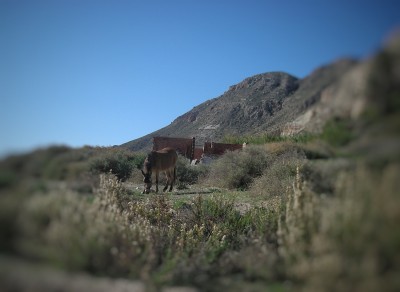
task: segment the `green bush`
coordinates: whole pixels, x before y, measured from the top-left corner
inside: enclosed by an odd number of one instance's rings
[[[341,291],[398,291],[400,286],[398,278],[400,241],[398,223],[400,219],[399,182],[400,165],[391,161],[377,169],[368,164],[347,158],[306,161],[305,156],[309,157],[306,146],[287,141],[271,143],[263,146],[249,146],[239,152],[229,152],[202,170],[200,166],[191,166],[181,157],[178,162],[178,175],[185,184],[195,183],[207,174],[207,184],[235,189],[249,188],[249,192],[222,192],[212,195],[199,195],[189,198],[185,196],[143,195],[128,190],[118,177],[108,173],[110,169],[93,169],[94,173],[102,172],[98,186],[92,193],[85,196],[64,188],[54,188],[54,184],[40,178],[49,176],[54,166],[54,178],[65,176],[57,170],[56,161],[67,164],[65,177],[81,171],[88,162],[114,160],[121,165],[130,160],[130,167],[141,167],[145,155],[117,149],[93,148],[78,152],[70,150],[55,151],[51,156],[39,151],[39,156],[29,158],[29,167],[42,165],[39,179],[30,179],[27,185],[13,178],[18,168],[30,173],[21,159],[7,160],[12,168],[0,178],[0,250],[4,253],[13,253],[33,259],[41,260],[74,271],[84,271],[100,276],[141,279],[158,290],[170,285],[191,285],[203,291],[217,290],[264,291],[266,287],[285,290],[288,282],[293,290],[321,291],[329,289]],[[325,147],[318,145],[309,151],[325,153]],[[238,194],[247,201],[236,202],[233,194]],[[256,207],[239,208],[251,200]],[[8,192],[11,185],[17,192]]]
[[[0,168],[16,173],[20,178],[24,177],[28,177],[43,178],[44,171],[49,164],[56,158],[72,151],[72,148],[65,146],[52,146],[47,148],[42,149],[38,149],[27,154],[11,156],[6,158],[0,162]]]
[[[131,176],[132,172],[136,168],[141,168],[143,163],[145,159],[145,154],[141,153],[135,153],[125,149],[115,148],[110,148],[105,150],[90,161],[90,168],[91,172],[95,174],[102,173],[111,173],[117,176],[117,178],[123,181],[127,180]]]
[[[179,189],[185,189],[188,185],[192,185],[198,183],[199,179],[201,179],[205,177],[208,172],[209,168],[207,165],[192,165],[188,162],[190,161],[184,157],[180,155],[179,154],[178,159],[176,166],[177,168],[177,180],[176,182]]]
[[[302,147],[292,142],[275,142],[260,146],[250,145],[239,152],[228,152],[218,159],[211,165],[207,184],[230,189],[239,189],[243,190],[251,187],[254,193],[274,196],[283,190],[294,174],[296,166],[300,164],[305,157],[305,152]]]
[[[157,285],[174,284],[188,284],[206,288],[214,287],[218,278],[224,275],[236,274],[237,268],[246,271],[249,281],[261,280],[272,275],[264,269],[260,271],[253,270],[236,255],[242,250],[269,250],[269,244],[278,244],[276,235],[279,207],[272,205],[267,208],[258,208],[242,214],[236,210],[234,200],[216,196],[205,198],[198,196],[189,202],[175,207],[166,196],[134,197],[126,190],[117,178],[111,175],[101,175],[100,185],[90,200],[69,191],[37,194],[26,199],[21,204],[12,240],[18,253],[26,256],[48,261],[72,270],[85,271],[101,275],[150,279]],[[259,254],[261,262],[269,262],[270,255]],[[235,263],[235,269],[231,268],[230,263]]]
[[[240,151],[228,152],[214,162],[212,163],[207,181],[207,184],[219,187],[231,189],[247,189],[255,177],[261,176],[264,170],[268,165],[271,162],[272,156],[268,155],[263,147],[251,145]]]
[[[20,213],[18,221],[18,231],[20,235],[16,243],[17,249],[19,253],[55,263],[62,267],[73,270],[82,270],[102,275],[116,276],[121,274],[128,275],[131,270],[139,271],[141,267],[136,263],[129,263],[128,257],[140,257],[140,253],[148,242],[145,236],[128,229],[126,218],[119,209],[123,204],[124,191],[114,179],[103,178],[93,203],[72,192],[39,194],[31,197],[24,204],[23,209]],[[136,225],[146,224],[138,221]],[[134,240],[137,245],[131,245]]]
[[[280,195],[265,197],[259,205],[244,212],[239,212],[235,199],[228,193],[208,197],[200,195],[175,205],[172,197],[160,195],[139,196],[128,191],[114,175],[101,175],[99,187],[89,196],[83,196],[67,190],[59,191],[50,190],[23,197],[10,195],[1,197],[0,211],[0,223],[9,225],[6,229],[1,228],[0,238],[8,238],[0,246],[6,252],[11,250],[21,255],[47,261],[68,269],[115,277],[140,278],[159,287],[168,285],[194,285],[201,290],[230,289],[263,291],[266,285],[288,282],[296,289],[322,291],[329,287],[342,291],[347,289],[360,291],[381,289],[388,291],[398,291],[398,251],[400,247],[398,224],[400,214],[398,190],[400,165],[396,164],[387,165],[378,172],[363,165],[346,170],[347,164],[335,160],[335,171],[328,170],[325,174],[335,177],[331,196],[322,196],[313,190],[312,183],[304,182],[304,178],[312,178],[313,174],[304,174],[306,167],[296,167],[294,174],[292,168],[300,154],[290,152],[283,155],[276,155],[270,167],[272,175],[290,177],[289,187],[282,185]]]
[[[265,169],[263,175],[255,179],[250,188],[251,193],[263,197],[284,196],[286,192],[287,187],[291,186],[296,174],[296,168],[304,164],[304,160],[301,160],[294,156],[294,157],[277,158],[269,167]]]
[[[308,133],[302,133],[297,135],[289,136],[285,136],[265,134],[251,135],[238,136],[232,135],[226,135],[222,138],[223,143],[239,144],[247,143],[251,145],[262,145],[267,143],[278,142],[287,142],[306,143],[316,139],[316,135]]]
[[[83,173],[88,172],[88,159],[93,156],[96,155],[100,148],[84,147],[81,148],[71,149],[55,156],[44,165],[42,172],[42,178],[50,179],[55,180],[75,180],[80,178]]]
[[[372,66],[368,80],[367,91],[367,96],[369,103],[366,109],[370,122],[375,122],[380,118],[393,114],[398,114],[400,110],[400,92],[399,77],[397,71],[398,65],[400,61],[400,55],[398,52],[398,44],[396,50],[385,50],[377,54],[377,56],[372,60]]]
[[[324,127],[321,135],[321,139],[325,141],[331,145],[337,147],[346,145],[355,138],[353,131],[353,126],[350,120],[344,120],[332,120],[327,122]]]
[[[4,189],[12,186],[16,183],[17,179],[17,175],[12,171],[4,169],[0,169],[0,189]]]
[[[80,179],[82,175],[88,172],[89,168],[88,161],[92,158],[106,151],[105,148],[94,147],[70,148],[66,146],[52,146],[44,149],[39,149],[27,154],[15,156],[11,156],[1,161],[0,162],[0,169],[9,173],[14,173],[19,179],[34,178],[57,180],[73,180]]]

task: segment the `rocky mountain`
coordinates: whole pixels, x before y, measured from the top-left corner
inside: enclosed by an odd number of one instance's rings
[[[244,135],[266,133],[272,135],[291,135],[306,131],[311,132],[319,132],[326,121],[334,117],[347,118],[357,118],[366,106],[368,82],[369,78],[372,73],[371,65],[376,57],[367,60],[361,61],[350,59],[342,59],[317,69],[305,78],[299,79],[289,74],[281,72],[276,72],[260,74],[250,77],[231,87],[219,97],[208,100],[176,119],[169,125],[159,130],[140,138],[126,143],[121,146],[134,150],[146,150],[151,148],[152,137],[157,136],[184,137],[196,137],[196,141],[201,144],[205,141],[219,141],[226,135]]]

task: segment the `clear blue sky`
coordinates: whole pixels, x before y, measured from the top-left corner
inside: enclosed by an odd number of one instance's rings
[[[120,144],[142,136],[169,124],[177,117],[204,101],[221,95],[229,86],[255,74],[273,71],[284,71],[299,77],[304,77],[319,66],[347,56],[364,58],[376,52],[389,32],[400,25],[400,2],[383,0],[369,1],[338,0],[334,1],[204,0],[133,0],[129,1],[113,0],[108,1],[94,0],[0,0],[0,155],[13,151],[24,151],[51,144],[64,144],[72,146],[93,145],[106,146]]]

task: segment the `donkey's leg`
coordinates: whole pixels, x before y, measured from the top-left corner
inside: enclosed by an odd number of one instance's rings
[[[158,183],[159,173],[160,172],[156,171],[156,193],[158,193]]]
[[[166,170],[165,172],[166,180],[166,184],[163,190],[164,193],[167,189],[170,182],[170,177],[169,170]]]
[[[172,176],[171,174],[172,178],[171,179],[169,192],[172,192],[173,187],[176,177],[176,167],[174,167],[173,172],[171,170]]]

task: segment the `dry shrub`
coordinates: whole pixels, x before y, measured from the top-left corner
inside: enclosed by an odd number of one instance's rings
[[[140,257],[147,248],[150,240],[148,236],[149,224],[146,219],[137,219],[134,225],[129,224],[129,218],[123,210],[128,207],[125,191],[117,180],[111,176],[101,176],[100,187],[97,191],[93,202],[69,191],[58,193],[36,194],[26,200],[18,218],[18,224],[19,236],[16,241],[17,251],[30,257],[34,257],[54,262],[63,267],[75,270],[84,270],[95,273],[106,274],[112,276],[132,273],[140,271],[142,262],[130,262],[131,257]]]
[[[311,159],[319,159],[323,158],[324,159],[334,157],[334,151],[332,147],[328,144],[320,140],[313,140],[306,143],[297,143],[292,141],[278,142],[274,142],[268,143],[264,145],[265,148],[268,153],[277,155],[281,155],[287,152],[303,154],[306,158]]]
[[[311,160],[316,159],[323,159],[334,158],[335,156],[335,148],[325,142],[321,140],[314,140],[310,142],[305,144],[301,145],[302,150],[303,150],[306,157]]]
[[[286,192],[287,187],[292,185],[296,174],[296,168],[300,167],[301,180],[307,181],[309,189],[318,193],[331,194],[335,191],[333,186],[337,173],[343,169],[348,168],[348,163],[343,159],[328,160],[322,159],[309,160],[308,157],[317,158],[326,157],[324,153],[324,144],[320,145],[315,143],[309,145],[297,144],[290,142],[277,142],[267,144],[264,146],[268,156],[270,156],[269,163],[264,170],[262,176],[255,178],[250,187],[250,194],[267,198],[273,196],[283,196]]]
[[[143,185],[143,180],[144,178],[142,172],[141,174],[141,169],[133,169],[129,181],[135,184],[138,184]]]
[[[303,180],[312,177],[304,174],[306,167],[297,167],[278,196],[268,197],[261,207],[256,207],[241,213],[237,209],[233,199],[228,199],[219,194],[207,198],[199,196],[188,202],[173,204],[167,196],[151,195],[144,197],[127,191],[116,177],[111,175],[102,175],[99,186],[92,195],[84,196],[68,191],[36,193],[18,201],[18,209],[11,201],[5,205],[14,208],[19,217],[13,224],[15,231],[11,233],[2,231],[2,236],[9,235],[14,237],[1,247],[7,248],[26,256],[51,262],[65,268],[109,276],[139,278],[159,286],[175,284],[194,285],[203,290],[229,290],[235,287],[236,279],[246,289],[248,283],[259,287],[288,280],[297,288],[303,288],[307,291],[335,290],[362,291],[374,290],[399,291],[399,254],[400,246],[398,226],[400,215],[399,180],[400,164],[393,164],[385,167],[379,172],[364,166],[347,169],[339,162],[336,170],[326,174],[340,172],[330,196],[323,196],[315,191],[313,184]],[[296,165],[301,153],[287,151],[276,155],[268,154],[264,148],[257,148],[259,155],[270,155],[271,167],[285,170],[287,161]],[[12,223],[9,219],[13,212],[1,212],[0,220]],[[282,170],[284,178],[289,175]]]
[[[299,149],[299,145],[295,143],[291,142],[272,142],[264,145],[266,151],[270,154],[276,155],[280,155],[286,152],[292,152],[298,149]]]
[[[209,170],[209,166],[204,164],[196,165],[191,165],[189,160],[183,156],[179,155],[176,166],[177,168],[177,174],[176,183],[178,189],[186,189],[189,185],[193,185],[197,183],[201,180],[205,178]]]
[[[285,194],[287,187],[291,185],[296,173],[296,167],[305,165],[305,156],[303,150],[297,145],[291,142],[284,142],[282,143],[270,143],[265,146],[266,151],[269,158],[269,162],[263,172],[262,176],[255,178],[250,188],[251,194],[264,197],[266,198],[276,196],[282,196]]]
[[[99,187],[94,192],[93,196],[84,196],[68,191],[37,193],[26,198],[21,205],[15,227],[17,232],[12,240],[15,251],[22,255],[50,262],[71,270],[87,271],[99,275],[140,278],[158,285],[163,285],[167,283],[195,285],[201,287],[207,287],[220,276],[236,272],[225,266],[226,253],[235,254],[243,249],[248,256],[252,246],[257,246],[259,250],[276,249],[277,241],[276,235],[278,216],[276,205],[255,209],[242,214],[237,211],[233,200],[215,196],[208,198],[198,196],[188,203],[175,207],[165,195],[156,195],[145,198],[128,192],[114,175],[101,175]],[[246,262],[240,263],[241,256],[233,256],[235,265],[246,271],[249,280],[276,277],[267,270],[255,271]],[[268,253],[264,257],[265,262],[275,261],[276,257]]]
[[[321,197],[309,189],[306,183],[302,183],[298,173],[292,190],[288,190],[288,198],[285,211],[279,225],[279,252],[285,263],[285,274],[308,291],[322,291],[328,288],[337,291],[399,291],[400,283],[397,276],[400,271],[400,234],[397,227],[400,217],[400,199],[398,195],[399,185],[398,174],[400,170],[400,165],[394,164],[385,167],[382,173],[370,169],[362,165],[353,172],[343,171],[336,184],[335,197]]]
[[[382,173],[360,166],[355,172],[343,174],[338,181],[337,190],[337,197],[333,199],[329,206],[324,206],[321,212],[321,219],[320,228],[313,238],[312,248],[314,260],[307,261],[307,285],[310,289],[319,290],[323,287],[330,287],[334,290],[347,291],[398,291],[400,287],[398,276],[400,269],[400,232],[398,228],[398,223],[400,219],[400,199],[399,195],[400,183],[399,178],[400,168],[399,164],[385,166]]]
[[[130,151],[126,149],[118,148],[105,148],[97,155],[90,160],[90,169],[93,174],[106,173],[111,173],[115,175],[119,179],[123,181],[127,180],[131,175],[134,169],[141,168],[142,165],[145,159],[145,154],[141,153],[137,153]]]
[[[301,169],[301,175],[302,179],[306,181],[309,188],[314,192],[320,195],[334,195],[336,190],[336,183],[338,175],[344,171],[350,172],[355,170],[356,164],[355,162],[347,159],[341,158],[336,159],[307,161],[306,160]]]
[[[271,161],[272,157],[268,155],[263,146],[248,146],[241,151],[229,152],[225,153],[222,157],[218,159],[212,164],[208,178],[206,183],[213,186],[231,189],[247,189],[255,177],[262,175],[263,171]]]
[[[299,159],[295,156],[293,157],[288,157],[277,159],[265,170],[263,175],[255,179],[250,188],[250,191],[253,195],[265,197],[284,196],[286,191],[287,187],[291,185],[294,178],[296,174],[296,168],[304,163],[304,161]]]
[[[303,149],[298,145],[292,142],[275,142],[260,146],[249,146],[240,152],[228,152],[212,164],[207,184],[224,188],[233,189],[250,189],[251,193],[267,197],[281,195],[294,178],[296,166],[304,164],[305,156]]]
[[[318,228],[319,212],[320,204],[319,197],[308,188],[307,184],[301,180],[300,168],[297,166],[295,179],[291,188],[287,188],[285,211],[281,213],[278,230],[279,246],[279,253],[285,263],[287,277],[294,279],[299,278],[298,272],[298,268],[304,260],[309,255],[311,247],[311,238]]]

